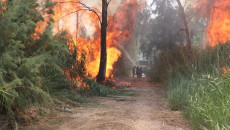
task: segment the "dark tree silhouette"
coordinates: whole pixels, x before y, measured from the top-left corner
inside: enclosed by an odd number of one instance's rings
[[[102,15],[101,30],[101,51],[100,62],[100,66],[99,71],[97,77],[97,82],[101,82],[105,80],[106,70],[107,56],[106,43],[107,27],[107,11],[109,2],[106,1],[108,0],[102,0]]]

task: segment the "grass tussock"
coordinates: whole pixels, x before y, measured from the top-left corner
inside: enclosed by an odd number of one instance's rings
[[[167,96],[169,101],[169,105],[172,110],[182,110],[184,114],[185,118],[189,120],[193,128],[196,129],[215,130],[230,129],[230,111],[229,107],[230,97],[230,78],[229,72],[222,67],[228,68],[230,62],[230,58],[229,53],[230,49],[229,44],[221,45],[215,48],[198,49],[194,47],[191,54],[187,53],[186,47],[180,46],[175,46],[173,49],[169,50],[162,51],[159,57],[158,62],[154,67],[156,70],[152,73],[152,80],[164,82],[167,87]]]

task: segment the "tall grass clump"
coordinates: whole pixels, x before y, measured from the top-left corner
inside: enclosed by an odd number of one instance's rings
[[[168,81],[166,84],[168,88],[168,92],[167,94],[169,102],[170,107],[175,110],[182,110],[185,116],[191,123],[194,129],[214,129],[212,130],[230,128],[230,108],[229,110],[230,104],[229,105],[230,97],[230,79],[226,77],[219,77],[219,75],[202,74],[200,75],[193,75],[189,77],[180,76],[182,77],[173,78],[177,81]],[[229,76],[229,74],[226,75]]]
[[[219,130],[226,129],[230,129],[230,111],[229,106],[230,96],[230,79],[229,77],[228,66],[230,62],[230,58],[229,54],[230,48],[228,43],[224,45],[220,45],[215,48],[200,49],[193,47],[192,53],[188,53],[187,48],[183,46],[175,46],[174,48],[162,51],[157,61],[158,63],[153,67],[158,69],[154,71],[152,79],[154,80],[158,80],[164,83],[167,88],[167,96],[169,103],[169,105],[172,110],[182,110],[184,114],[185,118],[189,120],[191,124],[194,129]],[[227,68],[228,69],[223,69],[223,67]]]

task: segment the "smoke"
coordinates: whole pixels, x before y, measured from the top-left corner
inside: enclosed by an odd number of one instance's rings
[[[69,1],[71,0],[52,0],[60,3],[62,1],[67,3],[60,4],[54,8],[55,15],[53,16],[55,21],[54,29],[54,33],[64,30],[66,30],[73,40],[73,42],[69,42],[70,46],[77,45],[79,53],[84,55],[85,57],[87,73],[93,76],[97,75],[99,69],[100,59],[100,29],[101,29],[99,20],[97,16],[94,12],[89,11],[83,7],[81,11],[77,11],[80,9],[80,5]],[[114,63],[118,60],[121,55],[121,51],[122,50],[124,54],[128,57],[131,62],[134,63],[124,48],[120,47],[120,51],[118,47],[121,43],[125,43],[132,38],[132,32],[134,28],[135,24],[135,18],[139,11],[143,8],[142,4],[143,0],[111,0],[108,7],[108,19],[107,38],[107,59],[106,78],[113,72],[113,67]],[[102,0],[83,0],[79,1],[83,3],[90,8],[95,9],[99,12],[101,12],[102,8]],[[100,13],[97,15],[101,16]]]
[[[121,4],[122,2],[122,0],[112,0],[109,6],[109,10],[108,8],[109,15],[114,15],[114,14]]]
[[[108,9],[108,13],[111,17],[112,14],[113,16],[114,14],[121,4],[123,0],[112,0],[109,5]],[[101,2],[102,4],[101,0],[82,0],[80,1],[90,7],[95,7],[99,10],[101,11],[101,7],[102,9],[101,4],[102,6]]]
[[[94,32],[96,31],[95,26],[92,26],[93,23],[91,23],[96,21],[91,21],[91,16],[84,14],[86,13],[79,12],[79,21],[80,23],[84,23],[85,24],[80,24],[79,27],[80,30],[79,35],[83,36],[84,38],[84,36],[92,38],[94,37]],[[117,10],[120,6],[123,0],[112,0],[109,5],[108,10],[108,16],[113,16],[116,12]],[[101,0],[82,0],[80,1],[86,5],[91,8],[95,8],[99,10],[101,12],[102,7],[102,3]],[[99,25],[99,21],[98,19],[98,23]],[[74,20],[76,20],[75,18]],[[85,35],[82,35],[83,34]]]
[[[96,30],[92,24],[91,22],[96,22],[91,20],[88,15],[85,15],[85,13],[79,13],[79,21],[84,24],[79,25],[82,26],[79,28],[85,28],[84,30],[85,32],[83,33],[87,34],[87,37],[91,37],[92,38],[94,37],[94,33]],[[108,17],[117,15],[116,14],[122,7],[122,3],[132,3],[133,0],[111,0],[108,7]],[[100,0],[82,0],[80,1],[86,5],[91,8],[95,8],[99,10],[101,13],[102,7],[102,1]],[[119,22],[117,21],[121,22],[121,19],[116,19],[120,17],[113,17],[114,21]],[[137,3],[143,3],[146,1],[144,0],[137,0]],[[131,8],[130,6],[130,10],[135,11],[132,6]],[[99,20],[98,23],[99,25]],[[106,0],[108,1],[110,0]],[[130,17],[129,15],[128,17]]]

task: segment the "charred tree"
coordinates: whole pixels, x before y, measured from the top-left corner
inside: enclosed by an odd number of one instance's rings
[[[99,71],[97,77],[97,82],[103,82],[105,79],[106,71],[107,55],[106,43],[107,27],[107,14],[108,4],[107,0],[102,0],[102,15],[101,30],[101,51],[100,62],[100,66]]]
[[[184,24],[186,36],[186,40],[189,51],[191,51],[191,39],[189,30],[188,25],[188,24],[185,13],[184,8],[181,3],[180,0],[176,0],[178,4],[180,12],[181,12],[182,19]]]

